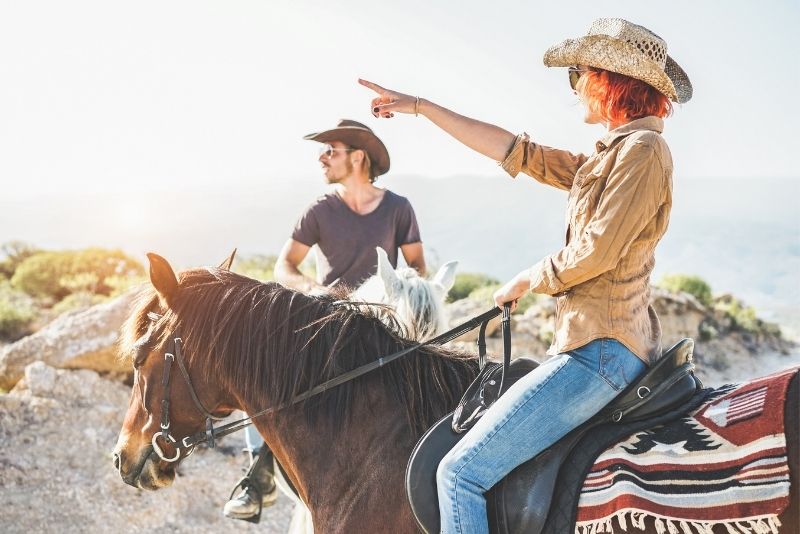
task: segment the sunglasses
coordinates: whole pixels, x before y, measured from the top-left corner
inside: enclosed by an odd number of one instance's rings
[[[573,90],[577,90],[577,85],[580,78],[582,74],[588,72],[589,69],[574,66],[572,67],[568,67],[568,74],[570,86]]]
[[[332,158],[335,152],[340,151],[351,152],[357,149],[351,148],[336,148],[329,144],[323,144],[321,147],[319,152],[320,156],[324,156],[328,158]]]

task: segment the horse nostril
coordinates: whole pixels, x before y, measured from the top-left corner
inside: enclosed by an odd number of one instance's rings
[[[114,465],[117,470],[121,469],[120,468],[120,456],[118,453],[114,453],[113,456]]]

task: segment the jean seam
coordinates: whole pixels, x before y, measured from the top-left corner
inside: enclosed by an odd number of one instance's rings
[[[454,482],[453,487],[453,513],[455,520],[455,526],[458,534],[459,533],[463,532],[462,523],[459,512],[458,499],[458,484]]]
[[[487,442],[491,440],[525,404],[531,400],[555,375],[561,369],[569,362],[565,359],[564,363],[552,371],[546,379],[526,397],[524,401],[519,404],[513,411],[507,412],[505,419],[502,425],[496,428],[480,442],[476,446],[474,451],[468,458],[464,460],[459,468],[454,474],[454,478],[458,479],[460,473],[473,458],[481,451],[485,448]],[[453,494],[454,507],[457,512],[458,509],[458,484],[455,482]],[[455,516],[458,530],[462,532],[460,517],[456,512]]]

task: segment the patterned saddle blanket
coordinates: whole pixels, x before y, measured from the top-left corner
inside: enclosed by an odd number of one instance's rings
[[[559,476],[559,494],[555,498],[545,532],[591,534],[625,531],[629,525],[659,534],[710,534],[715,525],[722,525],[730,533],[777,533],[780,526],[778,517],[789,505],[790,479],[784,421],[787,392],[799,369],[793,368],[751,382],[724,386],[715,390],[704,390],[706,397],[701,405],[684,416],[665,424],[620,435],[618,429],[594,432],[574,450],[583,452],[583,458],[572,458],[571,464],[563,466]],[[592,448],[589,440],[606,448],[601,454],[587,454]],[[797,397],[798,380],[794,380],[793,397]],[[603,443],[616,443],[608,449]]]

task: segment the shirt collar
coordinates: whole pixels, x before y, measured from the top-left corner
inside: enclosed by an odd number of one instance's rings
[[[649,116],[634,120],[606,133],[596,144],[596,149],[598,153],[604,151],[618,139],[628,135],[635,131],[642,130],[647,130],[654,131],[659,133],[663,133],[663,119],[655,116]]]

